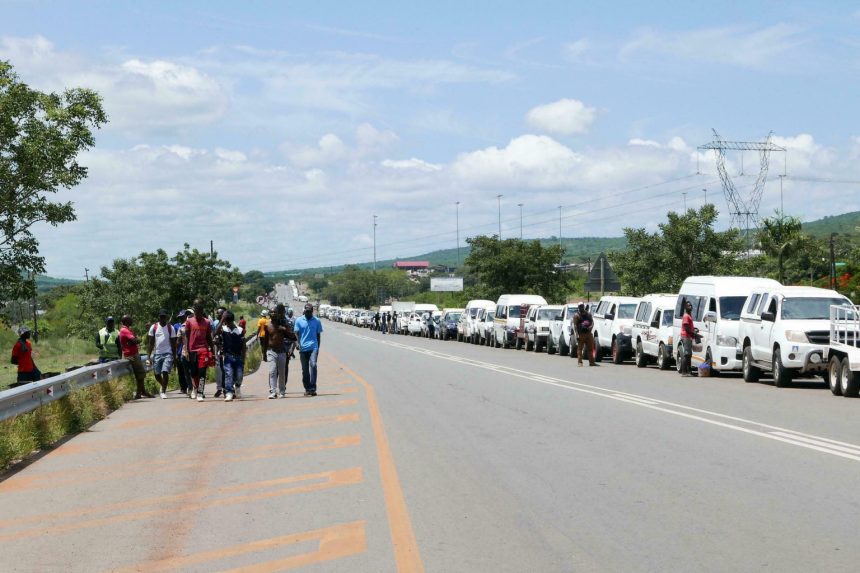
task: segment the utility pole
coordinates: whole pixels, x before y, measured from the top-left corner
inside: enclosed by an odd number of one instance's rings
[[[562,206],[560,205],[558,206],[559,214],[559,228],[558,243],[561,248],[562,242]]]
[[[85,268],[85,276],[86,282],[89,282],[88,272],[88,268]]]
[[[835,258],[834,238],[838,233],[831,233],[829,242],[830,256],[830,289],[835,289],[836,287]]]
[[[501,227],[501,218],[500,201],[503,196],[502,194],[498,194],[497,196],[498,208],[498,238],[500,242],[502,240]]]
[[[455,204],[456,210],[456,217],[455,215],[456,223],[456,235],[457,257],[457,267],[460,267],[460,254],[459,231],[459,207],[460,203],[458,200]]]
[[[214,241],[212,240],[210,240],[210,257],[214,258]]]
[[[783,180],[785,176],[785,175],[781,174],[779,175],[780,187],[780,218],[782,219],[784,212],[783,188]]]
[[[707,188],[703,189],[704,195],[704,202],[706,206],[708,204],[707,193]]]
[[[684,213],[686,214],[687,210],[687,204],[686,202],[687,192],[684,192],[682,193],[683,197]]]
[[[523,213],[522,209],[523,207],[523,203],[518,203],[518,205],[520,213],[520,239],[522,242],[523,236]]]
[[[375,273],[377,266],[376,251],[376,235],[377,219],[377,215],[373,214],[373,269]]]

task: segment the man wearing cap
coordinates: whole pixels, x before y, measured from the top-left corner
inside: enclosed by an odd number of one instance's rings
[[[147,336],[148,350],[153,368],[154,376],[161,386],[160,398],[166,399],[167,386],[169,381],[169,376],[175,360],[177,348],[177,332],[168,321],[169,315],[168,310],[162,309],[159,313],[159,321],[151,326]]]
[[[313,315],[314,306],[309,303],[304,306],[304,315],[295,321],[295,332],[297,337],[303,374],[302,378],[306,396],[316,396],[317,376],[317,361],[321,340],[321,334],[323,330],[321,321]]]
[[[11,363],[17,365],[17,382],[22,383],[39,381],[41,378],[41,373],[34,363],[32,350],[32,346],[29,340],[31,335],[30,329],[25,326],[21,326],[18,330],[19,337],[12,349]]]
[[[272,317],[266,327],[267,335],[267,362],[269,362],[269,384],[270,388],[269,399],[275,399],[280,395],[281,399],[286,397],[286,386],[288,374],[288,341],[296,338],[292,328],[286,318],[284,304],[278,304]]]
[[[115,327],[115,322],[114,317],[110,316],[105,319],[105,326],[97,333],[96,346],[99,350],[99,362],[103,363],[119,359],[121,355],[121,349],[119,343],[119,332]]]
[[[136,390],[134,395],[134,399],[139,399],[143,397],[150,398],[154,397],[147,392],[144,385],[145,377],[145,370],[139,352],[139,346],[141,342],[135,335],[131,328],[134,319],[129,315],[124,315],[121,319],[122,328],[119,333],[119,339],[123,357],[128,360],[136,380]]]
[[[267,361],[268,340],[266,337],[267,326],[269,322],[269,311],[265,309],[261,311],[260,319],[258,319],[257,326],[258,339],[261,347],[262,357],[262,361]]]
[[[177,335],[176,364],[176,369],[181,392],[189,397],[191,390],[190,375],[188,371],[188,361],[184,356],[185,320],[194,314],[192,309],[187,309],[177,312],[177,322],[172,325]]]

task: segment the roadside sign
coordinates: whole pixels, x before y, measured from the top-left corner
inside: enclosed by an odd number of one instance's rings
[[[584,285],[586,292],[599,292],[602,294],[606,292],[616,292],[620,291],[621,286],[617,275],[611,267],[605,254],[601,253],[593,265]]]
[[[430,290],[433,292],[459,292],[463,291],[463,277],[445,277],[443,278],[430,278]]]

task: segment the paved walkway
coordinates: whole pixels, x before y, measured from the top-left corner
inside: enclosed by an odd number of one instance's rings
[[[201,404],[173,392],[168,399],[131,402],[84,434],[74,437],[0,483],[0,546],[4,571],[281,571],[303,566],[311,570],[342,571],[422,571],[422,565],[373,389],[367,382],[324,352],[321,357],[319,397],[303,397],[299,361],[292,362],[287,399],[267,400],[266,366],[246,380],[243,400],[228,403],[210,398]]]

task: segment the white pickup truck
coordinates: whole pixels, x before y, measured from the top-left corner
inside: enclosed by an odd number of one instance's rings
[[[851,301],[836,291],[810,287],[780,286],[755,288],[748,296],[742,308],[738,337],[742,347],[744,381],[757,382],[763,370],[772,372],[775,387],[785,387],[795,377],[820,375],[826,379],[829,375],[825,357],[830,339],[830,307],[834,305],[851,307]]]
[[[832,394],[847,397],[857,397],[860,392],[860,306],[851,306],[835,305],[830,307],[830,326],[829,343],[825,357],[828,363],[829,383]]]

